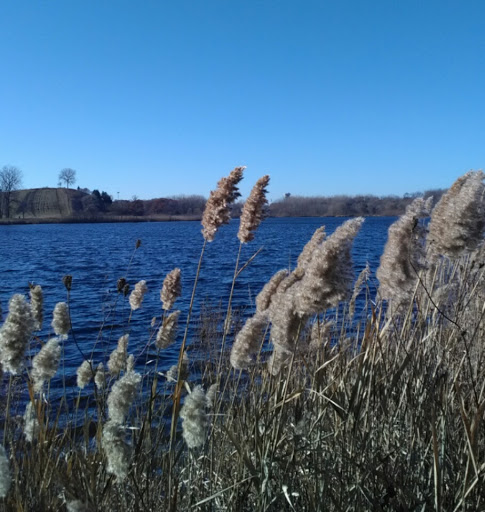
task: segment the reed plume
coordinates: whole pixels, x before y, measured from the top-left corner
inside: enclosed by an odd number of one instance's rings
[[[28,343],[33,331],[34,323],[30,305],[23,295],[17,294],[12,296],[9,302],[9,311],[4,323],[0,330],[0,360],[5,370],[15,375],[20,372],[24,362],[24,356]]]
[[[228,176],[221,179],[218,183],[217,189],[211,192],[203,213],[202,222],[203,229],[202,232],[204,239],[209,242],[213,241],[217,230],[223,225],[228,223],[230,219],[230,210],[229,206],[240,196],[237,185],[241,181],[245,167],[236,167]]]
[[[208,427],[209,423],[206,411],[207,401],[203,388],[200,385],[195,387],[192,391],[186,398],[180,412],[180,416],[183,420],[182,427],[184,440],[189,448],[196,448],[203,445],[207,436]]]
[[[307,315],[299,315],[296,310],[295,295],[295,291],[290,288],[287,292],[276,295],[274,300],[270,308],[271,334],[270,338],[274,346],[279,348],[281,352],[293,352],[301,327],[307,320]]]
[[[267,365],[269,373],[274,376],[278,375],[282,370],[289,362],[293,353],[294,352],[278,345],[275,345],[274,349],[268,361]]]
[[[246,322],[244,326],[237,335],[231,350],[230,359],[231,365],[236,369],[245,369],[250,365],[252,355],[258,352],[261,345],[264,329],[268,324],[268,320],[266,315],[257,311],[254,316],[249,318]]]
[[[209,388],[206,394],[206,404],[209,409],[211,409],[214,407],[217,397],[217,392],[219,388],[218,384],[214,382]]]
[[[61,336],[66,336],[69,331],[71,322],[69,316],[68,305],[64,302],[60,302],[56,304],[53,313],[53,319],[51,324],[53,328],[56,335]]]
[[[298,258],[297,263],[297,268],[305,269],[310,262],[316,249],[322,244],[326,236],[325,227],[326,226],[322,226],[316,229],[311,238],[305,245],[302,250]]]
[[[361,291],[363,286],[367,281],[370,275],[370,267],[368,261],[363,270],[360,272],[356,282],[355,283],[353,291],[352,296],[349,303],[349,317],[353,317],[355,313],[355,309],[356,301]]]
[[[353,278],[351,251],[353,241],[360,229],[364,219],[360,217],[344,222],[335,232],[313,251],[313,255],[305,268],[305,273],[297,290],[295,300],[296,310],[300,316],[315,314],[319,313],[331,307],[336,307],[340,301],[346,300],[350,297]]]
[[[25,437],[28,442],[32,443],[37,436],[40,428],[39,423],[36,412],[33,406],[32,402],[29,401],[26,406],[26,408],[23,417],[23,430]]]
[[[450,188],[442,197],[433,210],[430,223],[427,247],[432,258],[436,259],[441,255],[453,259],[459,257],[464,251],[469,252],[475,249],[482,240],[485,224],[484,197],[485,187],[483,183],[485,174],[481,171],[470,171],[456,180]]]
[[[4,446],[0,444],[0,498],[4,498],[6,497],[11,485],[11,477],[8,459]]]
[[[127,349],[129,338],[129,334],[125,334],[119,338],[117,348],[111,353],[107,364],[109,373],[113,376],[118,376],[120,372],[126,369],[127,359]]]
[[[32,311],[33,316],[34,320],[34,330],[38,331],[42,329],[43,319],[43,293],[42,289],[40,285],[30,285],[30,292],[29,292]]]
[[[257,181],[243,207],[240,218],[240,226],[237,236],[241,243],[247,243],[254,239],[254,232],[259,226],[262,220],[265,206],[268,202],[266,198],[267,188],[270,178],[267,174]]]
[[[183,382],[188,378],[190,373],[189,370],[189,365],[190,361],[188,356],[186,352],[184,352],[181,362],[180,367],[180,377]],[[176,364],[169,369],[166,374],[166,378],[168,382],[178,382],[178,365]]]
[[[159,329],[157,335],[155,344],[158,349],[165,349],[175,342],[177,333],[177,327],[178,321],[181,311],[176,310],[163,319],[162,325]]]
[[[399,307],[410,301],[416,285],[418,274],[425,266],[425,245],[426,229],[418,220],[429,216],[429,204],[422,198],[416,198],[406,209],[406,213],[390,226],[388,234],[388,240],[385,246],[376,275],[380,283],[379,294],[381,298],[392,301],[395,307]]]
[[[162,302],[162,308],[165,310],[170,310],[178,297],[180,297],[182,289],[181,288],[181,272],[180,268],[175,268],[169,273],[167,275],[163,283],[162,289],[160,293],[160,298]]]
[[[261,291],[256,298],[256,308],[258,312],[262,313],[267,311],[275,294],[277,291],[280,284],[288,275],[288,271],[283,269],[274,274],[268,283],[266,283]]]
[[[141,381],[141,375],[133,371],[129,371],[114,384],[107,398],[108,411],[108,415],[111,421],[119,424],[123,423],[135,398],[138,387]]]
[[[129,299],[130,306],[132,310],[136,310],[140,308],[145,294],[148,290],[145,279],[136,284],[134,289],[131,293]]]
[[[91,360],[86,360],[78,367],[77,372],[77,385],[80,389],[84,389],[90,382],[93,377],[93,368]]]
[[[60,338],[56,337],[48,340],[46,344],[41,349],[33,358],[32,363],[32,376],[34,383],[34,390],[38,392],[42,390],[44,382],[51,379],[57,372],[60,360],[61,354]]]
[[[96,386],[99,390],[103,390],[106,386],[106,374],[103,363],[101,362],[100,362],[97,367],[95,372],[94,381]]]
[[[102,444],[107,460],[107,472],[116,476],[118,480],[123,481],[127,477],[130,466],[131,448],[125,440],[124,430],[120,424],[112,420],[108,420],[104,426],[102,437]]]

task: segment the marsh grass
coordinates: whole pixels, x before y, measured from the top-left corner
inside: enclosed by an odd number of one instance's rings
[[[109,407],[113,405],[113,388],[134,370],[124,367],[118,376],[108,376],[105,388],[90,383],[73,401],[67,392],[58,400],[51,400],[47,383],[39,393],[28,368],[17,375],[3,374],[3,390],[2,437],[8,463],[0,463],[0,489],[10,488],[0,500],[0,511],[90,510],[175,511],[298,511],[380,511],[475,511],[485,509],[485,325],[485,264],[481,245],[474,251],[465,251],[452,260],[444,258],[420,266],[412,277],[409,270],[413,258],[385,262],[390,276],[394,265],[406,264],[406,302],[400,296],[398,308],[372,293],[377,287],[370,268],[337,308],[299,317],[290,350],[279,373],[270,372],[272,319],[268,317],[245,371],[231,366],[230,346],[254,308],[234,309],[226,303],[202,306],[199,318],[188,317],[186,331],[182,332],[178,365],[172,373],[175,383],[157,368],[164,351],[155,349],[157,328],[167,311],[154,324],[151,347],[138,356],[137,369],[146,361],[137,393],[122,397],[123,413],[115,415],[116,425],[108,422]],[[197,326],[194,342],[187,344],[188,324]],[[313,250],[325,242],[321,230],[315,237]],[[119,300],[126,306],[128,294],[118,285]],[[108,363],[109,353],[104,361],[93,361],[89,368]],[[280,273],[278,287],[289,278]],[[262,303],[267,310],[271,301],[267,296]],[[195,280],[191,305],[197,298]],[[30,409],[24,418],[26,395]],[[190,432],[184,429],[184,421],[190,422]],[[187,355],[192,362],[186,374]],[[305,265],[312,260],[309,248]],[[119,309],[130,316],[130,308]],[[139,378],[130,377],[134,387]],[[204,249],[198,266],[203,265]],[[133,352],[128,342],[127,355]]]

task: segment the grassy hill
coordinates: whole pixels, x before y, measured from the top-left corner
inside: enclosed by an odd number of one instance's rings
[[[84,192],[73,189],[59,188],[40,188],[36,189],[28,189],[15,191],[12,195],[10,214],[10,219],[20,219],[39,218],[39,219],[71,217],[84,212],[83,199],[89,195]]]

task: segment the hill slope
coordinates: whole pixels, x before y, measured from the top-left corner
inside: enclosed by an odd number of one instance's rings
[[[10,216],[12,219],[19,218],[51,218],[70,217],[83,212],[83,198],[89,195],[84,192],[72,189],[60,188],[41,188],[37,189],[28,189],[15,191],[12,195],[11,213]]]

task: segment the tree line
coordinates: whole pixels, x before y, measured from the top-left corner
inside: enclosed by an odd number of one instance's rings
[[[435,203],[440,199],[445,190],[441,189],[428,190],[423,193],[404,194],[403,196],[392,195],[384,196],[362,195],[350,196],[346,195],[324,196],[292,196],[288,194],[283,198],[271,203],[269,207],[269,215],[276,217],[290,217],[313,216],[317,217],[334,216],[395,216],[402,215],[409,204],[417,197],[422,196],[426,198],[432,196]]]
[[[444,189],[433,189],[420,193],[382,196],[364,195],[350,196],[346,195],[324,196],[293,196],[289,193],[282,198],[272,202],[267,209],[267,215],[275,217],[293,217],[312,216],[316,217],[335,216],[397,216],[403,214],[408,204],[417,196],[433,196],[436,203],[444,192]],[[201,216],[205,208],[206,198],[200,195],[182,195],[165,198],[157,198],[149,200],[141,200],[135,196],[130,200],[115,200],[105,191],[83,189],[77,188],[82,193],[76,197],[77,210],[85,214],[95,216],[103,215],[110,216],[139,216],[176,215]],[[16,202],[15,193],[22,185],[22,171],[14,166],[4,166],[0,171],[0,217],[8,218],[14,214],[22,214],[23,205]],[[69,188],[77,182],[76,170],[69,168],[60,170],[58,177],[58,184]],[[233,216],[237,217],[240,213],[243,201],[233,205]]]

